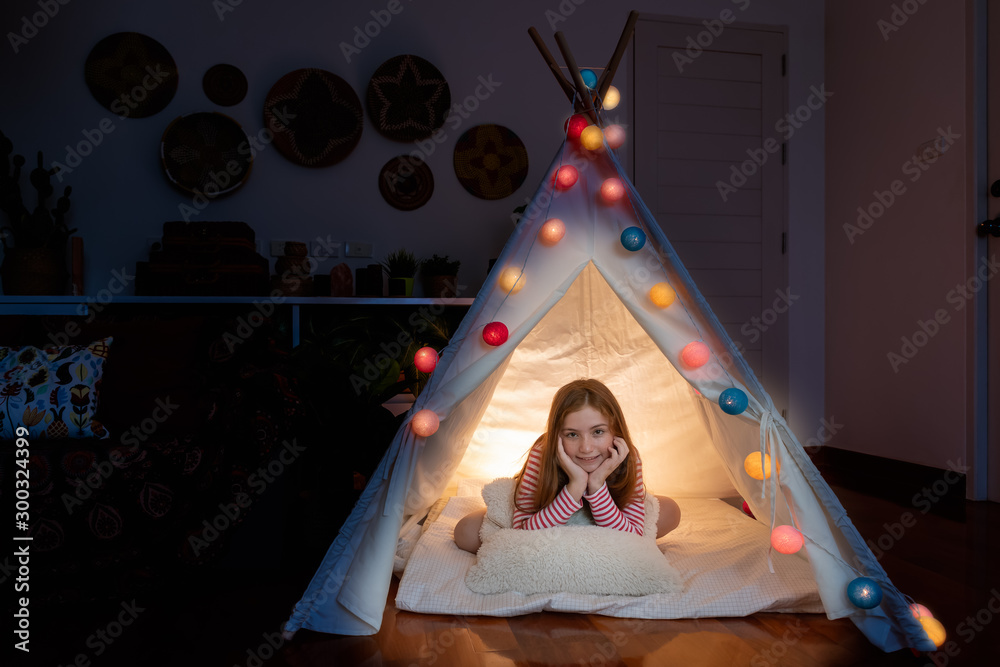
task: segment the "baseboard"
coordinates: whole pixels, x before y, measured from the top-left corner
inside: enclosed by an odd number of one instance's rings
[[[966,475],[958,472],[830,447],[822,447],[810,455],[815,465],[830,484],[894,502],[906,507],[911,507],[922,513],[930,513],[957,520],[964,520],[966,497]]]

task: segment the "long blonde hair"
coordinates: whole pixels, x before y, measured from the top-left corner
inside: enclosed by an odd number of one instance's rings
[[[532,450],[541,444],[541,462],[532,507],[518,507],[520,511],[533,512],[548,506],[568,481],[568,477],[558,463],[558,438],[567,415],[589,406],[601,413],[608,421],[608,427],[612,435],[622,437],[629,447],[629,454],[623,463],[609,475],[606,481],[610,494],[618,507],[623,508],[633,500],[638,472],[639,455],[631,440],[621,407],[611,391],[597,379],[581,379],[566,384],[556,392],[551,405],[547,423],[547,430],[532,444]],[[519,487],[527,467],[527,461],[515,478]]]

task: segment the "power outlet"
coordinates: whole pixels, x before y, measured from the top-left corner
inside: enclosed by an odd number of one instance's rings
[[[345,257],[362,258],[371,258],[373,251],[373,244],[362,242],[347,242],[345,245]]]
[[[317,241],[311,242],[310,253],[311,256],[317,258],[335,258],[340,256],[341,247],[342,243],[327,241],[323,242]]]
[[[270,240],[270,257],[279,257],[284,255],[286,241],[282,240]]]

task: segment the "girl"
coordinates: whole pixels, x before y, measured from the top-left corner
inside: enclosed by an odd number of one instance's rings
[[[558,390],[551,405],[546,432],[536,440],[517,479],[513,528],[534,530],[572,523],[592,523],[609,528],[642,535],[644,523],[645,488],[642,479],[641,460],[631,441],[621,408],[615,397],[603,383],[593,379],[573,381]],[[481,544],[479,535],[485,509],[462,518],[455,527],[455,542],[462,549],[476,554]],[[656,496],[661,508],[657,525],[657,538],[666,534],[678,526],[680,513],[676,503],[668,498]]]

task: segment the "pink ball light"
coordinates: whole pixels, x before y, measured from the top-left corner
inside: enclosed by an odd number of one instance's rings
[[[681,360],[686,367],[693,369],[699,368],[709,361],[711,353],[709,348],[704,342],[696,341],[685,346],[682,350],[680,356]]]
[[[558,169],[555,175],[555,184],[557,189],[565,190],[575,185],[578,180],[579,176],[578,170],[571,165],[564,165]]]
[[[426,438],[437,432],[440,424],[438,416],[432,410],[426,409],[422,409],[415,414],[410,423],[411,429],[417,436]]]
[[[507,327],[501,322],[495,321],[486,325],[483,330],[483,340],[488,344],[492,346],[499,346],[505,343],[508,339],[509,333]]]
[[[927,617],[933,617],[933,615],[927,607],[919,603],[915,603],[908,606],[914,618]]]
[[[798,552],[802,547],[804,543],[804,539],[801,533],[791,525],[779,525],[774,528],[771,534],[771,544],[774,549],[780,553],[785,554],[793,554]]]
[[[608,204],[612,204],[622,199],[625,194],[625,188],[620,179],[616,178],[608,178],[601,184],[600,195],[603,201]]]
[[[625,131],[620,125],[610,125],[604,129],[604,138],[608,145],[612,149],[616,149],[625,143],[626,135]]]
[[[422,347],[414,354],[414,364],[418,371],[429,373],[433,372],[438,362],[439,358],[437,351],[430,347]]]
[[[549,246],[553,246],[559,242],[565,235],[565,223],[560,219],[556,218],[552,218],[545,221],[541,227],[538,234],[539,241],[544,245]]]

